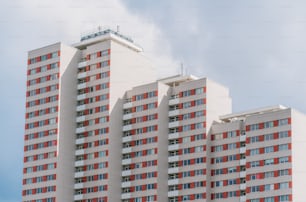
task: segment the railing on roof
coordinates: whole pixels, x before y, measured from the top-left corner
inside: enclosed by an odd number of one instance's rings
[[[133,43],[133,40],[130,38],[119,33],[119,31],[114,31],[108,28],[103,30],[102,29],[101,27],[98,27],[98,30],[96,29],[93,31],[85,33],[81,35],[81,41],[82,41],[94,38],[100,36],[108,34],[113,34],[130,42]]]

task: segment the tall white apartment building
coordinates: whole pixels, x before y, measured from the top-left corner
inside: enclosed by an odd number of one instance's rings
[[[303,151],[306,146],[306,116],[296,111],[280,106],[270,107],[231,114],[231,99],[227,88],[207,78],[179,75],[157,80],[152,64],[142,55],[142,49],[129,38],[111,30],[104,30],[89,34],[83,37],[80,42],[70,46],[58,43],[28,52],[28,65],[25,134],[22,202],[92,202],[201,201],[273,202],[286,201],[304,202],[305,194],[303,190],[306,186],[306,166],[303,160]]]
[[[210,135],[209,155],[210,159],[210,200],[215,201],[237,201],[258,202],[303,201],[305,197],[302,188],[306,186],[305,177],[306,177],[304,155],[303,149],[306,145],[305,128],[306,116],[292,109],[281,106],[273,106],[249,111],[241,113],[226,115],[220,117],[221,122],[213,124]]]
[[[68,46],[58,43],[28,52],[28,65],[25,136],[23,182],[23,201],[40,201],[44,202],[59,201],[80,201],[84,200],[93,201],[120,201],[121,179],[121,155],[120,151],[121,145],[123,96],[125,91],[137,85],[156,80],[152,66],[142,54],[141,48],[135,45],[131,39],[110,30],[104,30],[87,36],[80,42],[72,46]]]

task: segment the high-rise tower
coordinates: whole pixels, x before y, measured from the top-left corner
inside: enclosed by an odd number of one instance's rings
[[[157,80],[153,66],[142,54],[142,50],[129,38],[111,30],[100,30],[83,36],[80,42],[70,46],[58,43],[30,51],[28,58],[24,159],[22,198],[22,202],[149,202],[156,201],[163,202],[196,201],[283,202],[288,201],[305,202],[306,168],[303,154],[306,147],[306,116],[292,109],[281,106],[268,107],[239,113],[231,113],[231,99],[227,88],[209,79],[183,75],[178,75]]]
[[[83,37],[80,43],[69,46],[58,43],[28,52],[28,65],[25,136],[24,170],[23,185],[23,201],[30,201],[67,201],[81,201],[85,199],[96,199],[100,201],[120,201],[120,189],[121,155],[116,149],[121,146],[122,118],[122,98],[126,90],[149,81],[155,80],[155,73],[151,65],[141,53],[142,49],[133,43],[131,39],[111,30],[106,30],[89,34]]]

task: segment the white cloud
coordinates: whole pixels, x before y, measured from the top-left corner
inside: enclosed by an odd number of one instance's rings
[[[164,75],[175,72],[175,69],[178,64],[171,56],[171,52],[169,44],[157,26],[151,22],[145,20],[130,12],[117,0],[97,0],[83,1],[79,0],[75,1],[48,0],[44,1],[34,0],[17,0],[19,6],[13,6],[15,12],[18,16],[14,15],[13,19],[17,25],[16,27],[10,26],[11,33],[15,33],[17,38],[20,39],[19,43],[23,43],[25,50],[33,49],[42,46],[59,41],[70,44],[79,41],[81,33],[96,28],[100,25],[102,26],[109,26],[114,30],[118,24],[122,33],[131,36],[137,44],[144,48],[146,54],[151,60],[157,64],[159,75]],[[18,30],[22,29],[22,35]]]

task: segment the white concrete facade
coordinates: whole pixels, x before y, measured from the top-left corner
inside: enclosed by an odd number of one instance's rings
[[[59,43],[34,50],[29,52],[27,86],[24,159],[22,198],[22,202],[60,202],[64,201],[93,202],[197,201],[277,202],[286,201],[303,202],[304,196],[306,166],[303,157],[306,146],[305,131],[306,116],[294,110],[281,106],[269,107],[231,114],[231,99],[227,88],[209,79],[191,76],[179,75],[157,80],[152,66],[142,54],[142,49],[133,43],[131,39],[111,30],[105,30],[83,37],[81,42],[70,46]]]

